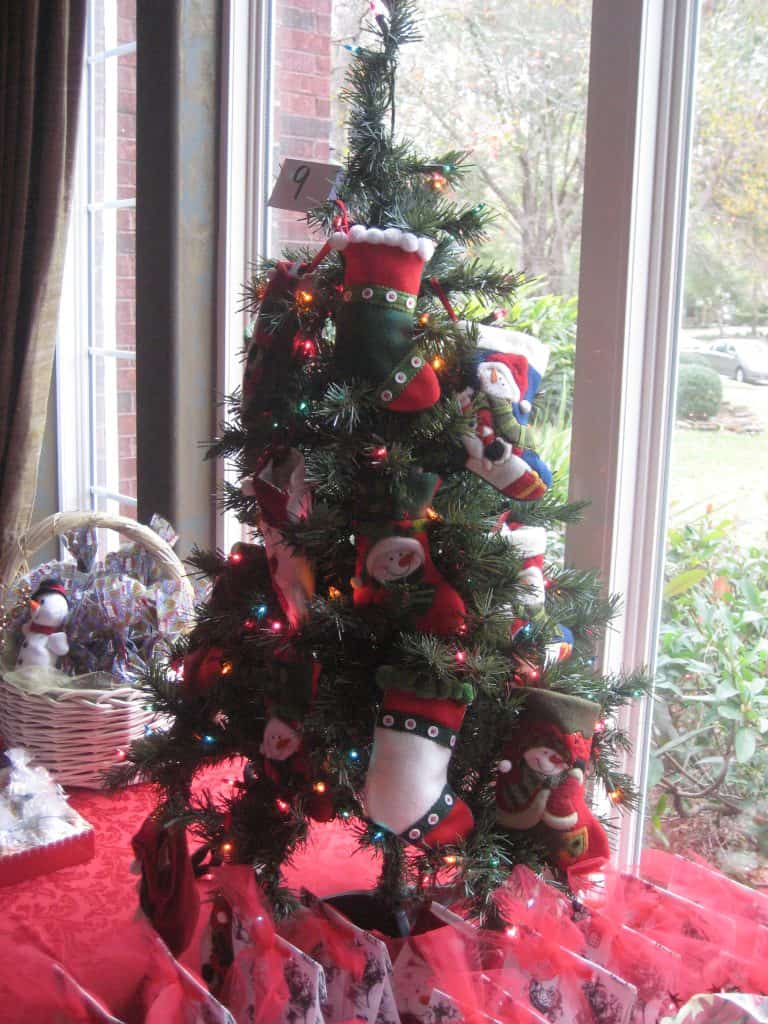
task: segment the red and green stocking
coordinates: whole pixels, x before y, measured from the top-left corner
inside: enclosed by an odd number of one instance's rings
[[[241,394],[241,410],[245,420],[255,414],[271,412],[272,396],[288,372],[293,353],[293,343],[299,324],[295,313],[285,314],[288,302],[293,300],[299,283],[300,264],[280,261],[269,278],[256,320],[246,333],[247,347]]]
[[[367,815],[371,820],[412,843],[433,847],[456,843],[470,832],[474,824],[471,810],[453,791],[447,781],[447,770],[466,709],[466,704],[454,700],[421,697],[403,690],[391,689],[386,691],[374,735],[374,746],[365,786],[364,801]]]
[[[445,580],[432,561],[428,533],[427,508],[440,480],[435,474],[420,473],[413,476],[409,493],[397,507],[393,518],[357,524],[355,532],[356,544],[356,574],[352,582],[354,588],[353,603],[358,607],[375,604],[386,604],[397,599],[397,586],[400,582],[423,587],[425,599],[414,610],[413,627],[421,632],[447,636],[457,633],[464,623],[466,607],[458,591]]]
[[[336,364],[339,375],[346,380],[359,379],[371,382],[376,388],[377,398],[382,407],[398,412],[416,412],[432,407],[440,398],[440,386],[435,372],[413,341],[414,316],[424,263],[430,259],[434,250],[434,242],[394,228],[381,229],[356,225],[347,233],[339,232],[331,236],[330,245],[343,253],[345,266],[342,299],[336,318]]]
[[[505,742],[499,764],[496,788],[497,821],[511,831],[528,831],[547,845],[556,864],[563,869],[587,870],[601,865],[611,856],[605,832],[587,805],[584,790],[584,775],[590,760],[592,734],[600,713],[599,705],[578,697],[546,690],[522,688],[526,701]]]

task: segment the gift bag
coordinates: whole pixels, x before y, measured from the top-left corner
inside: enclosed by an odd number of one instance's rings
[[[392,967],[386,946],[382,940],[356,926],[331,906],[316,900],[307,894],[310,904],[281,925],[280,933],[319,963],[325,971],[327,990],[325,1008],[325,1023],[352,1021],[376,1022],[380,1024],[400,1024],[392,988]]]

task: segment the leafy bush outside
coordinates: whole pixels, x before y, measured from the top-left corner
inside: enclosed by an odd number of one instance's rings
[[[709,514],[700,520],[670,531],[657,677],[653,748],[651,764],[650,841],[682,850],[691,849],[731,872],[750,879],[768,850],[768,755],[763,738],[768,730],[768,552],[764,546],[739,547],[732,522],[714,522]]]
[[[678,381],[676,414],[678,418],[706,420],[717,414],[723,397],[721,378],[716,371],[706,366],[689,363],[680,366]]]
[[[549,350],[549,359],[541,393],[534,404],[536,422],[561,426],[570,420],[572,408],[577,319],[577,296],[550,294],[537,294],[543,284],[538,280],[532,280],[525,283],[518,291],[514,302],[507,310],[507,321],[516,329],[533,335],[546,344]]]

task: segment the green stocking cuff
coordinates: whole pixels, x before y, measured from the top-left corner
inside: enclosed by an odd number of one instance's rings
[[[448,699],[464,704],[471,704],[476,694],[475,688],[470,682],[441,680],[431,675],[420,675],[404,667],[385,665],[377,669],[376,678],[377,685],[384,690],[394,689],[408,692],[420,698],[433,699]]]
[[[348,288],[343,292],[342,298],[345,303],[354,302],[362,302],[381,306],[385,308],[413,314],[417,301],[416,296],[409,293],[403,292],[384,286],[371,284],[363,286]]]

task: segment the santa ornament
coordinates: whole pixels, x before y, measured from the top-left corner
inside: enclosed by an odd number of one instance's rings
[[[305,479],[304,456],[296,449],[291,448],[268,458],[252,478],[243,482],[243,493],[254,496],[259,503],[260,515],[258,526],[264,540],[273,587],[291,628],[297,629],[305,617],[308,602],[315,592],[314,574],[309,561],[294,550],[285,542],[282,531],[287,523],[306,518],[312,509],[310,489]]]
[[[524,427],[528,423],[532,409],[532,403],[540,388],[542,379],[548,363],[549,353],[548,348],[531,335],[486,324],[478,324],[478,343],[473,362],[475,383],[477,390],[495,398],[502,399],[508,403],[517,422]]]
[[[308,663],[297,660],[290,651],[276,652],[272,668],[273,680],[269,689],[270,695],[267,701],[267,716],[259,751],[262,756],[261,771],[280,790],[284,789],[288,795],[297,788],[304,791],[305,810],[308,816],[318,821],[329,821],[333,816],[333,802],[324,784],[320,787],[309,785],[323,780],[313,780],[309,750],[303,732],[303,720],[310,709],[316,697],[321,668],[319,662]]]
[[[424,264],[431,258],[435,247],[434,241],[394,227],[382,228],[354,225],[348,233],[338,232],[331,236],[330,245],[344,255],[344,276],[342,298],[336,317],[336,368],[343,380],[359,379],[371,382],[376,389],[376,399],[382,407],[403,413],[423,411],[434,405],[440,397],[440,385],[433,368],[413,341],[414,317]]]
[[[551,484],[551,471],[535,452],[526,446],[526,425],[548,361],[548,349],[530,335],[479,323],[478,346],[473,360],[471,385],[458,395],[459,406],[466,422],[466,430],[463,442],[468,456],[466,467],[507,496],[522,501],[535,500],[543,496]]]
[[[546,690],[523,688],[519,692],[525,696],[525,705],[513,725],[503,747],[496,784],[496,816],[499,823],[509,830],[530,832],[548,847],[555,863],[562,869],[589,870],[601,866],[611,855],[604,830],[587,805],[584,790],[584,775],[590,760],[592,735],[600,713],[599,705],[578,697]]]
[[[20,668],[33,667],[55,668],[58,658],[69,652],[69,644],[63,627],[69,613],[69,604],[65,587],[60,580],[53,578],[42,580],[29,600],[30,618],[22,627],[23,638],[19,648],[16,664]]]

